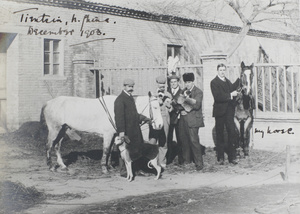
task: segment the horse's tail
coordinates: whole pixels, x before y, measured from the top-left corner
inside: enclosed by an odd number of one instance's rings
[[[47,135],[48,129],[46,122],[44,111],[45,111],[46,105],[44,105],[41,110],[40,117],[40,134],[41,136],[46,135]]]

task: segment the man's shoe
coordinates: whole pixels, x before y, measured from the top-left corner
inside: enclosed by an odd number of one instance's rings
[[[224,160],[221,160],[219,161],[218,162],[219,165],[224,165]]]
[[[217,160],[219,165],[224,165],[224,158],[222,157],[218,157]]]
[[[196,166],[196,171],[201,171],[203,168],[203,166]]]
[[[232,164],[235,165],[239,163],[235,160],[232,160],[228,162]]]
[[[206,153],[205,149],[206,151],[206,147],[200,144],[201,148],[201,151],[202,155],[205,155]]]
[[[121,177],[127,177],[127,172],[125,171],[121,171],[120,174]]]

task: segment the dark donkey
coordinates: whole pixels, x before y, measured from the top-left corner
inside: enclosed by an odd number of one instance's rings
[[[236,104],[234,120],[239,135],[238,148],[237,155],[240,155],[240,151],[243,150],[244,156],[248,156],[249,154],[250,131],[252,127],[253,123],[253,109],[255,108],[254,99],[252,94],[253,74],[253,63],[249,66],[245,66],[244,62],[241,63],[240,87],[238,90],[240,92],[236,98],[237,106]]]

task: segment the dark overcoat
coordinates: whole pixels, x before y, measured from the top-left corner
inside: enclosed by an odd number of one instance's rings
[[[186,116],[187,118],[187,122],[189,127],[194,128],[204,127],[204,123],[203,118],[202,108],[203,92],[197,87],[195,85],[191,91],[190,98],[195,99],[197,103],[193,104],[192,109]]]
[[[225,115],[225,113],[229,111],[233,111],[234,113],[235,104],[234,100],[231,99],[231,97],[230,93],[237,89],[239,85],[239,77],[232,85],[231,81],[226,78],[225,77],[225,81],[222,81],[217,75],[211,82],[211,90],[214,98],[213,111],[213,117],[217,117]]]
[[[136,160],[142,156],[144,156],[145,151],[143,138],[142,133],[140,127],[140,122],[146,119],[146,117],[142,115],[138,114],[135,102],[133,97],[128,95],[124,91],[115,99],[114,105],[115,121],[118,133],[124,132],[126,136],[128,136],[130,140],[130,144],[127,145],[127,149],[129,150],[130,157],[132,160]]]

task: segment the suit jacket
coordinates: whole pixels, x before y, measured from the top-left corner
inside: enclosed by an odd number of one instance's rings
[[[217,117],[225,115],[229,107],[230,109],[229,110],[234,111],[235,104],[233,99],[231,99],[230,93],[237,89],[239,85],[239,78],[232,84],[226,77],[225,80],[227,81],[222,81],[217,75],[211,82],[210,87],[211,85],[211,90],[214,98],[213,111],[213,117]]]
[[[202,109],[203,94],[202,90],[201,90],[195,86],[194,86],[192,90],[191,91],[190,98],[195,99],[196,101],[196,103],[191,107],[193,107],[191,111],[187,113],[188,114],[184,117],[187,117],[187,122],[189,127],[194,127],[192,128],[199,127],[204,127],[204,125]]]
[[[169,90],[168,90],[171,95],[172,95],[173,101],[172,103],[173,109],[170,113],[170,124],[177,124],[178,122],[178,116],[180,112],[182,109],[181,105],[179,104],[177,104],[177,100],[181,93],[182,95],[183,91],[180,87],[174,96],[172,93],[170,88]]]

